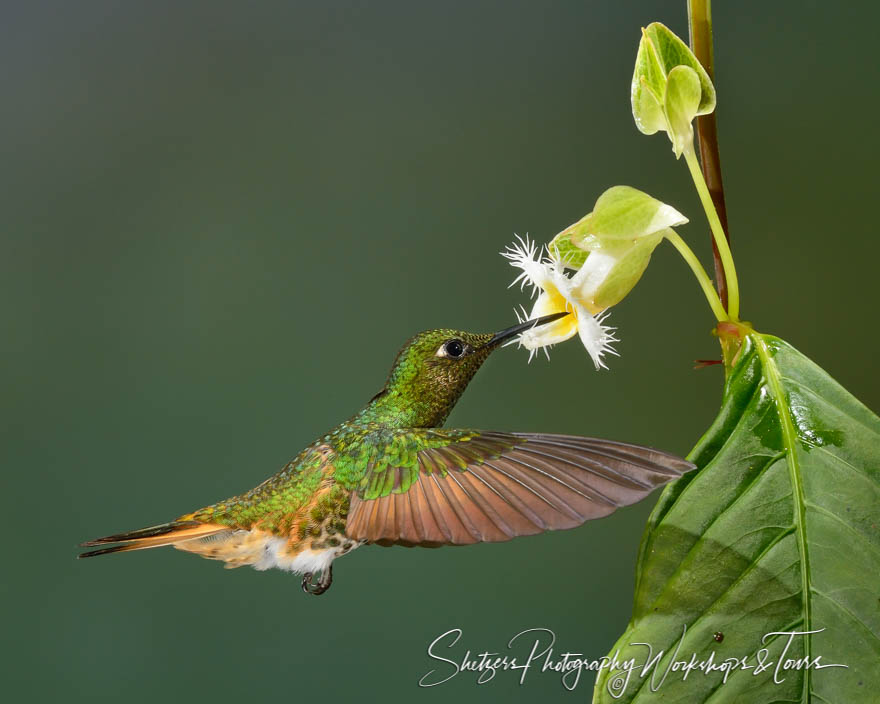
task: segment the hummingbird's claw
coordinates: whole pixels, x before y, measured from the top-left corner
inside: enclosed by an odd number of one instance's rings
[[[316,583],[312,583],[313,573],[305,573],[302,580],[302,588],[304,592],[314,595],[320,595],[328,590],[332,583],[332,564],[322,571],[320,578]]]

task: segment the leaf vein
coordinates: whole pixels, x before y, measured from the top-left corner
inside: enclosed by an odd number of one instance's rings
[[[793,494],[795,498],[793,509],[795,521],[798,549],[801,559],[801,575],[805,630],[812,631],[811,585],[810,562],[806,532],[805,501],[803,479],[796,449],[799,437],[793,423],[776,363],[771,355],[764,337],[757,334],[752,334],[756,351],[761,360],[765,377],[774,398],[787,452],[787,458]],[[811,670],[806,670],[802,693],[805,697],[811,688]],[[805,656],[810,659],[812,640],[810,636],[806,636],[804,643]]]

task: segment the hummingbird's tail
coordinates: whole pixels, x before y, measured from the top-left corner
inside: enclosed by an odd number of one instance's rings
[[[223,532],[229,532],[229,528],[225,526],[189,520],[180,520],[159,525],[104,537],[82,543],[80,547],[92,547],[108,545],[115,543],[120,544],[82,553],[78,557],[83,558],[126,551],[138,550],[176,544],[195,539],[203,538]]]

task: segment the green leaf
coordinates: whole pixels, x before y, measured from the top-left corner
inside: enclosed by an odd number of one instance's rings
[[[697,114],[701,95],[699,78],[695,71],[686,66],[677,66],[669,72],[665,102],[665,107],[670,127],[670,137],[676,157],[680,157],[686,146],[693,143],[693,131],[692,122]]]
[[[688,219],[672,207],[634,188],[627,186],[615,186],[605,191],[596,202],[592,215],[591,232],[601,240],[622,239],[632,239],[653,234],[665,228],[687,223]],[[574,243],[578,245],[578,239],[573,239]]]
[[[653,690],[651,678],[636,670],[626,683],[603,670],[597,681],[593,702],[768,702],[804,702],[838,704],[875,701],[880,685],[880,420],[816,365],[779,338],[747,332],[737,362],[729,371],[720,415],[689,456],[700,468],[667,487],[653,512],[640,549],[634,610],[631,623],[610,653],[645,662],[648,642],[656,655],[662,649]],[[671,672],[657,689],[670,660],[706,659],[713,651],[716,665],[727,658],[748,658],[748,665],[757,665],[760,648],[768,648],[763,661],[773,663],[765,672],[737,668],[724,684],[722,672]],[[821,631],[812,635],[792,638],[784,659],[821,658],[820,665],[840,664],[848,666],[819,669],[775,669],[789,637],[767,633]]]

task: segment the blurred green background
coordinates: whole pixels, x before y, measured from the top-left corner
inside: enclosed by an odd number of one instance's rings
[[[625,182],[677,206],[694,221],[680,231],[710,266],[707,230],[683,163],[675,163],[666,136],[643,137],[633,125],[627,96],[640,26],[659,19],[685,36],[685,2],[295,2],[5,3],[0,31],[0,88],[3,98],[0,273],[4,338],[2,478],[8,545],[3,581],[3,689],[10,701],[236,701],[244,696],[284,702],[307,697],[425,702],[589,698],[591,679],[568,695],[555,675],[531,675],[521,688],[509,673],[482,687],[468,674],[429,690],[416,684],[431,667],[426,644],[449,628],[463,628],[463,650],[503,650],[509,637],[531,626],[554,629],[561,649],[602,656],[629,619],[637,545],[652,499],[577,530],[490,545],[432,550],[362,548],[337,564],[334,588],[320,599],[301,594],[297,576],[234,570],[169,549],[78,563],[78,541],[165,520],[260,483],[318,435],[355,411],[380,388],[398,346],[419,329],[445,326],[488,332],[509,325],[524,296],[505,287],[515,273],[497,253],[520,232],[544,241],[586,212],[606,187]],[[748,2],[715,6],[721,149],[745,318],[795,344],[874,409],[880,407],[875,320],[877,161],[876,3]],[[555,349],[550,364],[510,348],[491,359],[454,412],[451,425],[593,434],[687,452],[712,419],[720,397],[721,369],[692,370],[692,359],[718,357],[709,310],[681,259],[665,245],[633,294],[613,312],[621,356],[598,374],[576,342]]]

